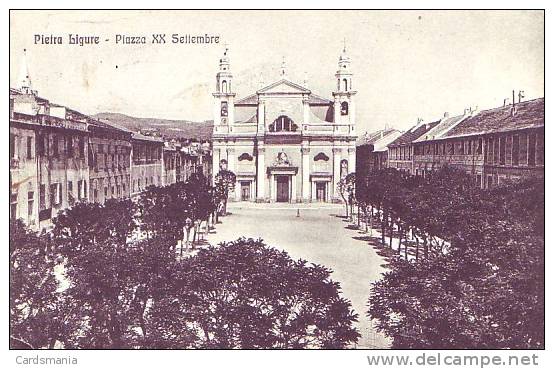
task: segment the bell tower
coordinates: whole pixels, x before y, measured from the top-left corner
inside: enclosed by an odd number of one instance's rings
[[[222,133],[232,131],[229,127],[233,126],[234,120],[234,101],[235,93],[233,93],[232,84],[232,74],[230,68],[230,63],[228,55],[228,48],[226,47],[223,55],[219,62],[219,70],[216,76],[216,92],[213,93],[214,99],[214,132]]]
[[[338,65],[338,69],[335,74],[336,81],[337,85],[336,89],[333,93],[334,101],[334,122],[338,124],[349,124],[353,126],[355,125],[355,111],[354,96],[356,93],[352,86],[352,79],[353,75],[350,69],[350,64],[351,60],[346,51],[346,42],[344,42],[343,50],[339,58]],[[354,131],[352,127],[350,131]]]

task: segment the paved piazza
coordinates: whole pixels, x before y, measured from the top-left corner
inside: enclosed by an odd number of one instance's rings
[[[346,228],[348,224],[339,216],[344,214],[344,205],[334,204],[280,204],[230,203],[227,210],[232,214],[222,218],[223,223],[217,225],[216,231],[208,236],[208,241],[213,244],[237,238],[241,236],[263,239],[268,245],[285,250],[295,259],[302,258],[310,262],[321,264],[333,270],[332,278],[340,283],[344,297],[348,298],[359,316],[358,329],[362,335],[356,348],[386,348],[390,345],[388,339],[373,329],[371,322],[366,316],[368,298],[370,291],[370,283],[380,278],[385,261],[368,242],[352,238],[363,236],[356,230]],[[300,217],[296,217],[299,208]]]

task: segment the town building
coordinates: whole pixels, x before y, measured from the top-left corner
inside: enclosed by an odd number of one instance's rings
[[[138,133],[133,133],[131,138],[132,148],[131,154],[132,158],[131,173],[132,186],[131,189],[131,195],[136,195],[151,185],[158,186],[162,186],[163,164],[163,154],[164,142],[161,138],[153,136],[148,136]]]
[[[89,153],[90,181],[90,201],[98,203],[103,203],[109,199],[120,199],[129,197],[131,190],[131,132],[113,126],[92,118],[84,117],[89,122],[90,140],[88,148]]]
[[[427,122],[427,123],[422,120],[418,119],[418,123],[393,141],[388,146],[388,151],[387,166],[410,174],[414,174],[413,161],[413,151],[412,142],[428,132],[441,122],[439,121]]]
[[[163,164],[162,185],[169,185],[183,180],[183,159],[184,155],[181,150],[182,149],[181,144],[174,140],[164,143],[163,152]]]
[[[31,227],[38,229],[50,226],[52,220],[60,210],[73,205],[76,201],[86,201],[88,181],[87,146],[89,134],[86,123],[68,116],[65,107],[51,103],[47,100],[38,96],[36,91],[32,90],[30,78],[27,71],[18,89],[10,89],[10,217],[23,219]]]
[[[399,137],[404,132],[394,129],[386,128],[370,134],[366,133],[359,138],[356,144],[356,173],[364,173],[383,169],[387,167],[388,153],[388,145]]]
[[[190,142],[168,151],[170,167],[164,170],[163,153],[164,143],[162,138],[143,135],[99,120],[41,97],[33,90],[25,56],[17,86],[9,90],[9,108],[10,204],[9,211],[10,219],[21,219],[33,230],[50,229],[53,220],[61,210],[71,207],[76,203],[87,201],[101,203],[113,198],[128,198],[150,185],[158,186],[188,179],[192,173],[201,172],[209,178],[211,174],[211,148],[208,142]]]
[[[233,198],[238,201],[281,202],[340,201],[337,185],[341,177],[355,170],[356,159],[355,148],[356,134],[355,91],[352,84],[353,75],[350,69],[350,61],[345,48],[340,56],[336,75],[336,87],[331,100],[316,95],[307,86],[296,83],[287,78],[284,61],[278,80],[241,99],[235,99],[233,76],[230,67],[230,60],[226,50],[219,63],[219,71],[216,76],[216,91],[214,95],[213,163],[214,177],[221,168],[227,168],[236,174],[237,182]]]
[[[505,104],[504,106],[475,113],[450,125],[446,124],[440,131],[431,131],[413,142],[413,165],[417,174],[423,174],[445,165],[459,168],[474,176],[477,183],[484,188],[489,188],[499,184],[529,176],[544,177],[544,98],[515,102],[515,96],[512,104]]]

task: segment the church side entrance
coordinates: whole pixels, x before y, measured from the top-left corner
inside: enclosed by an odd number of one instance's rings
[[[276,201],[279,202],[289,202],[290,200],[289,177],[290,176],[282,175],[277,175],[275,176],[276,184]]]
[[[326,183],[324,182],[316,182],[316,200],[320,202],[324,202],[327,200],[326,197]]]
[[[248,201],[250,200],[251,186],[250,187],[251,182],[249,181],[242,181],[240,182],[241,188],[241,200],[244,201]]]

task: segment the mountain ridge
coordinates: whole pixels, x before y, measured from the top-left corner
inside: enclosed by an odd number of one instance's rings
[[[123,113],[101,112],[92,116],[107,123],[112,123],[136,132],[148,130],[156,130],[163,138],[186,139],[194,139],[200,141],[210,140],[212,136],[213,126],[213,121],[196,122],[187,120],[181,120],[154,118],[148,118],[134,117]]]

